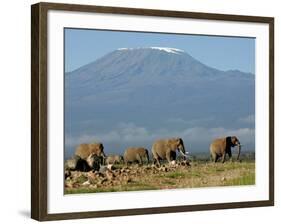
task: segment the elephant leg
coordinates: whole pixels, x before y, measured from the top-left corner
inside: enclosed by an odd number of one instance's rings
[[[222,163],[226,162],[225,161],[225,159],[226,153],[223,153],[222,156]]]
[[[211,153],[211,157],[210,155],[212,161],[215,163],[216,163],[219,157],[218,156],[216,153]]]
[[[214,155],[210,154],[210,162],[214,162],[213,156]]]
[[[231,151],[228,152],[229,159],[232,163],[233,159],[232,161],[232,155]]]
[[[160,167],[161,166],[160,161],[161,160],[157,159],[157,165]]]
[[[219,157],[217,156],[215,156],[214,162],[216,163],[217,162]]]
[[[128,165],[128,160],[126,159],[125,158],[124,162],[127,167]]]
[[[138,163],[142,165],[142,159],[140,155],[138,153],[137,155],[137,159]]]
[[[87,172],[88,170],[88,166],[85,161],[84,163],[83,161],[83,172]]]
[[[166,153],[166,158],[169,163],[171,162],[171,153],[172,152],[168,151]]]
[[[159,157],[157,156],[153,158],[154,164],[158,165],[160,168],[161,165],[159,159]]]
[[[173,160],[171,161],[176,160],[176,152],[171,152],[170,155],[170,159]]]

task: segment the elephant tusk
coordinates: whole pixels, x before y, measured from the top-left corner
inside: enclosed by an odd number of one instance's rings
[[[187,156],[188,152],[187,151],[185,155],[181,150],[179,150],[182,155],[187,158]]]

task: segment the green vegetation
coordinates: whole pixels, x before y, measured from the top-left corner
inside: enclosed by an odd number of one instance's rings
[[[186,175],[186,173],[178,171],[174,171],[176,172],[173,172],[162,175],[162,177],[174,179],[177,178],[184,178]]]
[[[225,186],[242,185],[254,185],[255,183],[255,176],[252,172],[250,175],[248,175],[232,179],[226,181]]]
[[[150,184],[138,183],[128,183],[127,185],[121,186],[123,185],[119,186],[106,188],[89,188],[85,187],[79,188],[72,188],[70,189],[66,188],[65,190],[65,194],[72,194],[87,193],[91,193],[108,192],[112,192],[129,191],[148,190],[156,190],[159,188],[149,185]]]
[[[78,176],[80,177],[76,178],[76,182],[78,183],[82,183],[81,184],[88,180],[88,178],[84,176]]]
[[[84,188],[74,188],[68,189],[68,187],[65,191],[65,194],[73,194],[86,193],[90,193],[107,192],[114,192],[118,191],[117,189],[113,188],[109,188],[105,189],[97,188],[95,189],[83,187]]]

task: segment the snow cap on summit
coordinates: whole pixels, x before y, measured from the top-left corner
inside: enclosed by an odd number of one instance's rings
[[[174,48],[162,47],[142,47],[138,48],[119,48],[116,50],[131,50],[144,49],[148,49],[159,50],[164,51],[168,53],[179,54],[184,52],[183,50]]]

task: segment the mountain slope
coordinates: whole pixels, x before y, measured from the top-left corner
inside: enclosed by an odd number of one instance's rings
[[[153,47],[149,48],[118,49],[93,62],[65,75],[65,103],[66,135],[77,136],[85,133],[91,135],[97,132],[108,132],[119,123],[132,123],[138,126],[142,126],[151,130],[162,129],[183,129],[187,127],[205,127],[209,128],[216,127],[234,128],[249,127],[236,121],[242,118],[254,114],[255,102],[255,78],[253,74],[244,73],[237,70],[221,71],[207,66],[195,59],[187,53],[177,49]],[[182,120],[185,122],[167,122],[174,120]]]

